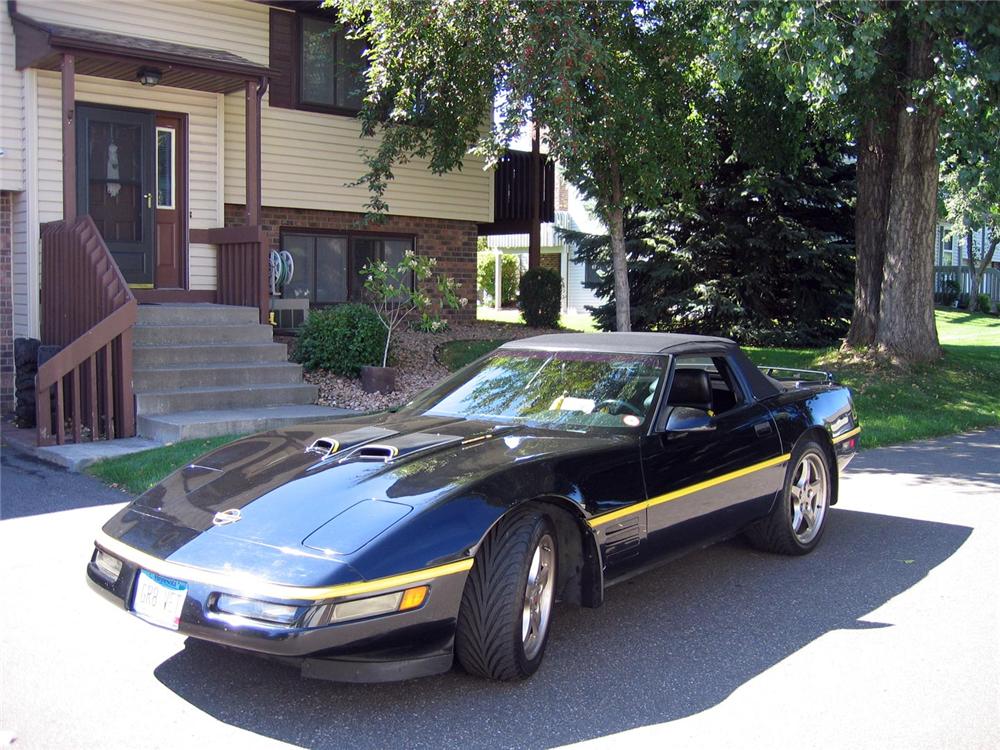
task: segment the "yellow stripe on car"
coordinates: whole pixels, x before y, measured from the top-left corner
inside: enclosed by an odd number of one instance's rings
[[[858,435],[861,431],[861,427],[857,427],[849,431],[832,439],[833,444],[837,444],[854,436]]]
[[[151,572],[170,578],[217,587],[220,591],[236,593],[269,599],[317,601],[384,591],[388,591],[466,571],[473,567],[473,558],[466,558],[450,563],[377,579],[320,587],[304,587],[270,582],[235,572],[213,571],[158,558],[136,549],[100,531],[95,542],[100,549]]]
[[[595,528],[615,520],[660,504],[665,503],[764,469],[784,464],[790,459],[790,454],[785,454],[780,456],[695,484],[658,496],[642,502],[589,519],[588,523],[591,527]]]

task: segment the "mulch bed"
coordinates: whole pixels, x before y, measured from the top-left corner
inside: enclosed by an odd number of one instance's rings
[[[521,325],[481,322],[470,325],[453,325],[448,331],[436,334],[404,330],[394,333],[391,364],[398,368],[396,391],[389,394],[366,393],[362,390],[360,380],[340,376],[321,370],[303,373],[306,382],[319,386],[319,404],[365,412],[382,410],[405,403],[418,393],[447,377],[450,373],[435,357],[436,350],[442,343],[453,340],[490,339],[512,340],[552,332],[547,330],[530,328]],[[296,339],[292,337],[275,336],[275,341],[287,344],[290,355],[294,348]]]

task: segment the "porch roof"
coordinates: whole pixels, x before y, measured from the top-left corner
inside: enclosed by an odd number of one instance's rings
[[[178,44],[140,37],[42,22],[17,12],[15,5],[10,12],[16,39],[15,60],[17,69],[34,68],[59,71],[63,53],[76,56],[76,74],[136,82],[140,68],[155,67],[161,74],[160,85],[218,93],[228,93],[242,89],[247,81],[261,81],[269,76],[269,68],[225,51]]]

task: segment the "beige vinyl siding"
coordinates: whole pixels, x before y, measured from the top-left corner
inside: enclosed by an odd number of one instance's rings
[[[18,11],[27,16],[42,21],[152,39],[186,45],[227,51],[259,64],[268,64],[268,7],[245,0],[18,0]]]
[[[0,146],[4,153],[0,158],[0,190],[19,191],[25,189],[24,165],[23,82],[23,74],[15,69],[13,30],[5,9],[0,24]]]
[[[134,83],[84,76],[76,76],[76,100],[82,102],[188,114],[188,203],[190,228],[210,228],[222,226],[223,221],[218,200],[218,175],[221,169],[219,162],[218,120],[222,99],[221,95],[160,86],[149,88]],[[55,73],[40,70],[38,74],[38,118],[39,158],[38,177],[39,219],[42,223],[62,218],[62,168],[60,102],[60,76]],[[208,245],[191,245],[189,251],[191,289],[215,289],[215,248]]]
[[[348,185],[364,173],[364,165],[358,148],[376,146],[376,141],[361,141],[359,122],[349,117],[269,107],[265,96],[262,118],[262,199],[266,206],[346,211],[364,211],[370,196],[365,187]],[[395,177],[386,193],[390,214],[486,222],[492,220],[492,173],[484,171],[482,160],[469,157],[462,170],[439,176],[432,174],[422,159],[394,168]],[[238,93],[225,96],[226,127],[225,202],[245,203],[245,110],[244,97]]]
[[[32,281],[33,271],[29,256],[28,235],[27,195],[23,192],[13,195],[12,248],[11,266],[12,286],[12,326],[14,337],[37,336],[37,331],[33,325],[31,305],[33,301],[29,297],[29,290],[38,288],[37,278]]]

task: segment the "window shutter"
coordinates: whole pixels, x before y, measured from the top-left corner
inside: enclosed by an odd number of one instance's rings
[[[269,37],[269,65],[271,73],[269,92],[269,105],[273,107],[295,108],[296,104],[295,87],[296,80],[297,44],[296,32],[297,26],[297,19],[294,13],[272,8],[270,12]]]

